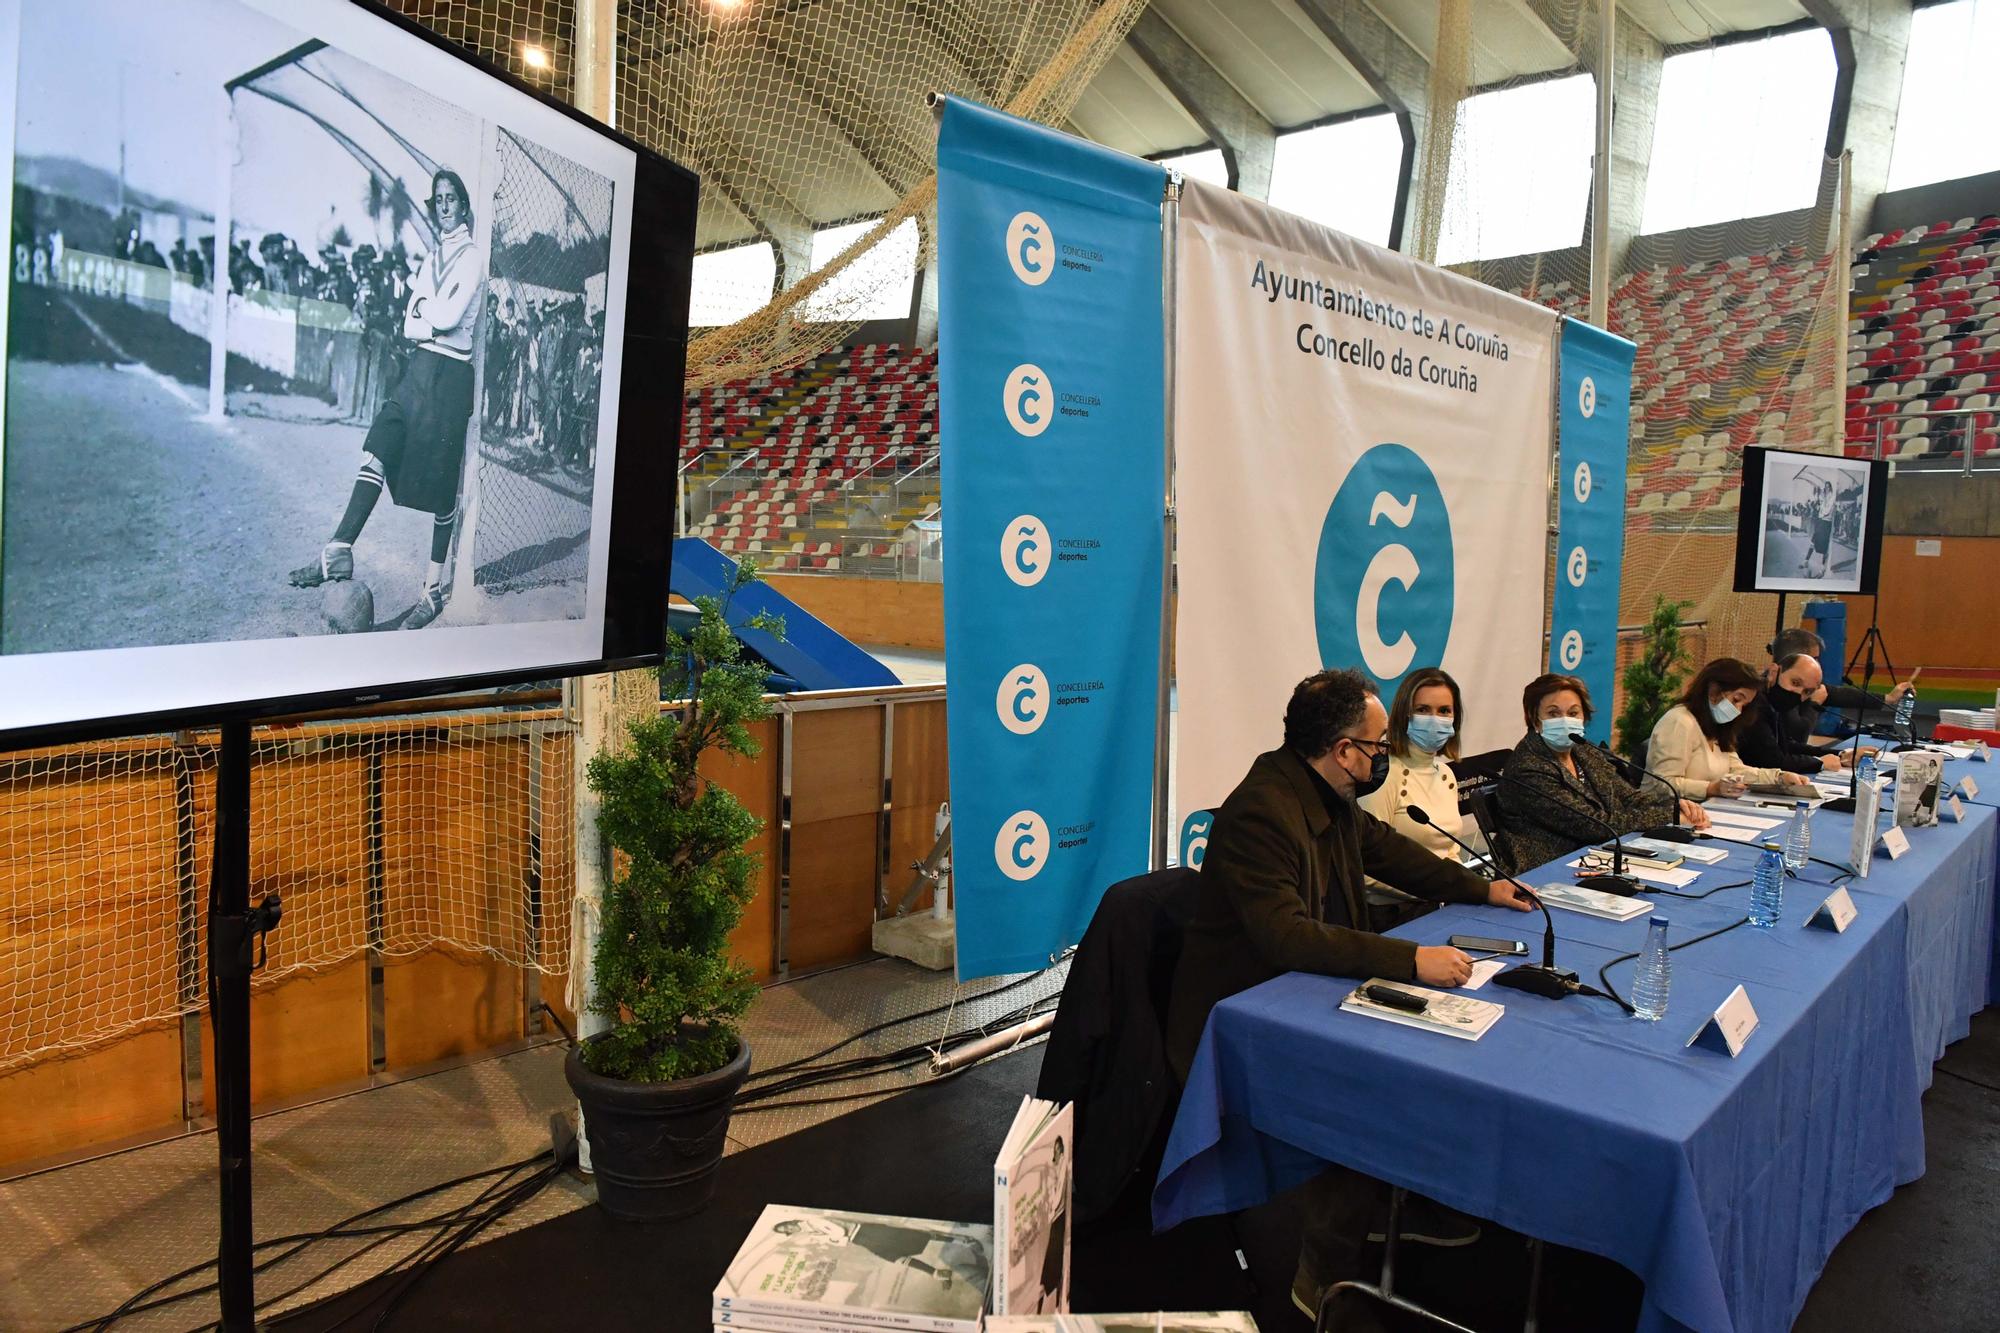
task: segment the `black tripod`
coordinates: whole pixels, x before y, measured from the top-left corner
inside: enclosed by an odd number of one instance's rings
[[[250,1112],[250,976],[260,961],[264,937],[282,915],[278,896],[268,894],[256,908],[250,907],[250,723],[242,718],[222,722],[216,794],[216,829],[209,903],[208,996],[215,1047],[216,1120],[220,1174],[220,1235],[218,1247],[220,1326],[228,1333],[254,1328]]]
[[[1871,596],[1871,623],[1862,640],[1857,643],[1844,671],[1844,676],[1851,678],[1857,661],[1862,660],[1865,649],[1866,657],[1864,672],[1859,687],[1865,691],[1869,688],[1875,666],[1875,649],[1880,646],[1884,666],[1893,682],[1897,676],[1886,642],[1879,629],[1878,620],[1879,594]]]

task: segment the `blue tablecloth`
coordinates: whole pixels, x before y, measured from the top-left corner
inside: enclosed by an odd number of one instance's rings
[[[1964,823],[1910,830],[1911,851],[1894,863],[1878,851],[1869,878],[1847,882],[1860,915],[1844,934],[1804,927],[1837,872],[1814,864],[1788,885],[1782,921],[1771,931],[1743,927],[1674,954],[1670,1013],[1660,1023],[1639,1023],[1605,999],[1551,1000],[1489,986],[1478,994],[1506,1005],[1506,1015],[1476,1044],[1337,1011],[1354,981],[1291,973],[1216,1006],[1190,1072],[1154,1198],[1155,1226],[1253,1206],[1337,1162],[1533,1236],[1614,1258],[1645,1280],[1641,1329],[1787,1330],[1835,1245],[1862,1214],[1924,1171],[1921,1099],[1937,1057],[2000,988],[2000,814],[1972,805]],[[1559,963],[1595,986],[1600,965],[1641,945],[1646,918],[1620,924],[1555,910]],[[1459,932],[1528,939],[1539,957],[1542,918],[1489,908],[1447,907],[1395,932],[1431,944]],[[1745,985],[1761,1021],[1738,1059],[1683,1044],[1739,981]],[[1743,917],[1748,887],[1693,902],[1652,895],[1675,943]],[[1852,817],[1823,811],[1813,817],[1815,855],[1844,863]],[[1713,841],[1731,853],[1688,890],[1749,878],[1753,850]],[[2000,764],[1949,764],[1947,776],[1994,776],[1981,800],[2000,794]],[[1629,998],[1632,963],[1613,968],[1610,980]],[[1575,874],[1556,866],[1523,878],[1549,883]]]

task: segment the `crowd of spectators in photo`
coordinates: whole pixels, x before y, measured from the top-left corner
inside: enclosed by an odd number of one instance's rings
[[[593,461],[604,330],[603,311],[590,312],[580,295],[551,294],[497,280],[489,287],[484,308],[481,426],[488,441],[516,440],[530,460],[583,470]],[[398,336],[411,278],[421,260],[399,240],[388,246],[351,242],[344,229],[334,229],[314,255],[281,231],[233,241],[227,258],[230,290],[241,297],[257,293],[311,299],[350,310],[363,339],[353,383],[353,411],[367,414],[394,382],[407,351]],[[14,234],[15,280],[39,285],[60,284],[64,252],[100,255],[173,272],[200,288],[212,289],[214,234],[175,238],[165,253],[143,233],[139,213],[91,209],[31,192],[25,201],[17,194]]]

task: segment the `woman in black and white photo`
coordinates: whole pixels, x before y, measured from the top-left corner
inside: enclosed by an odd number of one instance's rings
[[[341,520],[315,563],[291,571],[294,586],[312,587],[353,577],[353,547],[385,486],[394,504],[433,514],[428,573],[416,603],[401,622],[406,629],[422,628],[438,618],[444,607],[445,567],[457,518],[467,428],[474,406],[473,343],[488,261],[474,239],[469,195],[458,172],[443,168],[434,173],[428,206],[438,239],[412,281],[401,334],[415,346],[398,384],[377,413],[363,444],[365,455]]]

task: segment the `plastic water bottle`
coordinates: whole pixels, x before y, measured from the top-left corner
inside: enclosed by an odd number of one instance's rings
[[[1777,924],[1782,908],[1784,866],[1779,844],[1768,842],[1763,844],[1763,849],[1753,880],[1749,921],[1753,927],[1770,928]]]
[[[1633,985],[1632,1003],[1635,1017],[1647,1021],[1659,1021],[1667,1013],[1671,976],[1671,963],[1666,940],[1668,921],[1659,915],[1650,918],[1647,937],[1637,962],[1637,969]]]
[[[1916,700],[1914,689],[1905,692],[1901,699],[1897,702],[1893,716],[1893,721],[1895,726],[1906,730],[1910,727],[1913,719]]]
[[[1857,786],[1868,786],[1875,782],[1877,775],[1877,765],[1873,754],[1864,752],[1859,762],[1857,770]]]
[[[1809,820],[1811,813],[1806,802],[1800,801],[1795,804],[1795,810],[1784,837],[1783,861],[1786,870],[1794,874],[1802,872],[1810,858],[1811,833]]]

